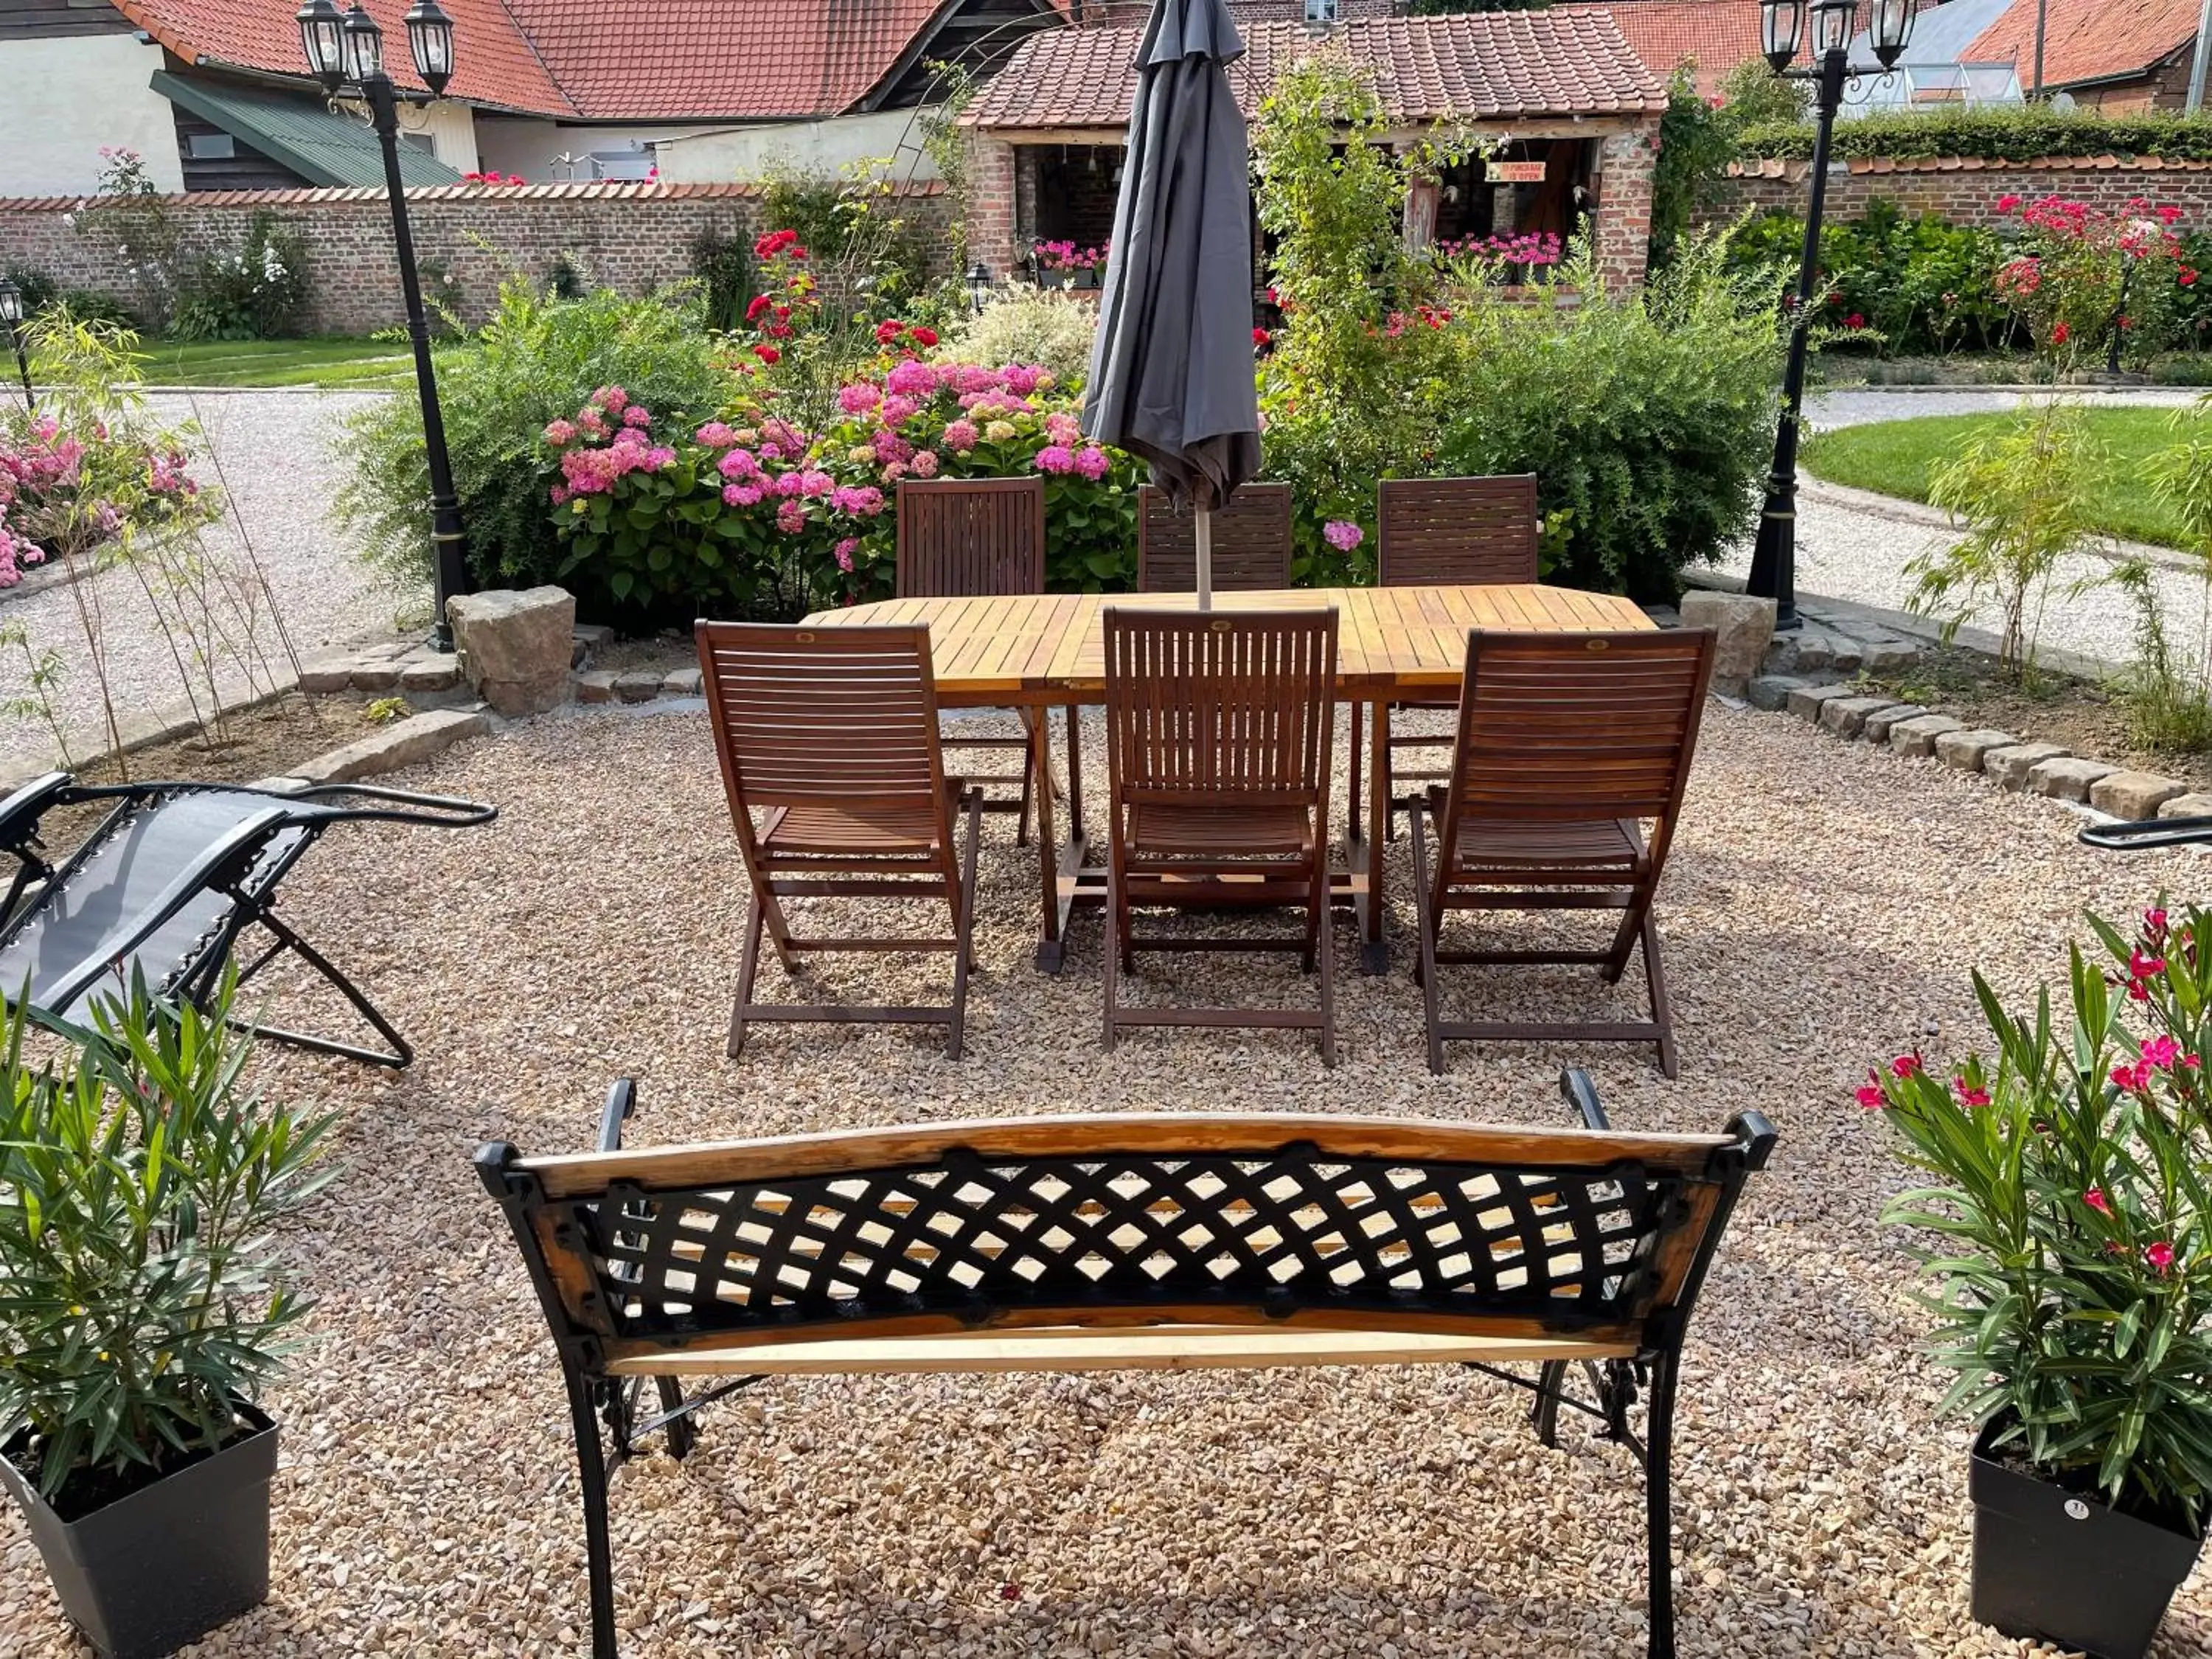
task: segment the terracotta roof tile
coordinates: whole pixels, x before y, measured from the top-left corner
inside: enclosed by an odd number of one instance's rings
[[[1383,101],[1394,118],[1409,122],[1658,112],[1665,107],[1666,92],[1601,9],[1497,12],[1354,21],[1333,30],[1326,40],[1381,71]],[[1141,31],[1132,28],[1041,32],[1026,40],[976,98],[964,119],[979,126],[1016,129],[1112,127],[1127,123],[1135,84],[1133,61]],[[1244,25],[1247,55],[1229,69],[1231,84],[1249,118],[1280,70],[1322,43],[1297,24],[1269,21]]]
[[[765,195],[769,186],[758,181],[690,183],[599,180],[556,183],[524,187],[488,187],[468,184],[412,187],[404,192],[410,203],[473,200],[491,207],[561,200],[635,199],[665,201],[757,198]],[[352,202],[382,202],[385,193],[380,188],[331,187],[216,191],[161,198],[162,201],[226,208],[293,206]],[[85,197],[0,198],[0,211],[72,211],[88,204]],[[894,187],[896,195],[932,198],[944,191],[943,180],[911,181]]]
[[[2127,5],[2113,5],[2107,0],[2048,0],[2045,27],[2044,84],[2053,88],[2138,75],[2163,62],[2194,40],[2199,16],[2199,0],[2136,0]],[[1965,57],[1972,62],[2013,62],[2024,88],[2033,80],[2037,0],[2015,0],[2007,11],[1972,44]]]
[[[1693,81],[1698,91],[1711,97],[1724,76],[1742,63],[1761,57],[1759,0],[1626,0],[1619,4],[1573,4],[1556,8],[1565,12],[1609,14],[1638,57],[1663,82],[1686,61],[1694,64]]]

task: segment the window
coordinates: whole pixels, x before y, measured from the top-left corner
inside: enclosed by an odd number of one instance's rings
[[[398,142],[403,146],[422,153],[435,155],[433,137],[426,132],[401,132],[398,136]]]
[[[237,154],[234,136],[226,132],[191,134],[186,139],[186,155],[189,159],[198,161],[225,160],[235,159]]]
[[[1305,0],[1304,8],[1305,21],[1310,25],[1328,25],[1337,22],[1339,13],[1339,0]]]

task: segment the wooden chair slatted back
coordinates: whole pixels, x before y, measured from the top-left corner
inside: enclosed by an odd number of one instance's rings
[[[1282,590],[1291,586],[1292,489],[1287,483],[1245,483],[1227,505],[1212,514],[1211,586],[1217,592]],[[1139,591],[1191,592],[1196,586],[1195,516],[1175,511],[1167,493],[1147,484],[1139,488]]]
[[[732,1332],[779,1342],[1000,1325],[1292,1322],[1499,1334],[1547,1331],[1632,1337],[1651,1315],[1696,1293],[1692,1259],[1725,1218],[1736,1136],[1642,1135],[1506,1128],[1407,1120],[1219,1114],[1029,1118],[508,1163],[538,1188],[532,1237],[562,1304],[576,1325],[630,1352]]]
[[[1449,849],[1457,817],[1554,822],[1643,818],[1672,824],[1686,782],[1712,665],[1714,636],[1709,629],[1545,635],[1476,631],[1469,638],[1443,845]]]
[[[1332,733],[1338,621],[1336,611],[1232,613],[1146,612],[1115,607],[1104,613],[1106,702],[1111,795],[1117,806],[1146,803],[1217,805],[1267,803],[1315,805],[1324,800]]]
[[[1384,586],[1528,583],[1539,580],[1538,541],[1540,529],[1535,474],[1384,480],[1378,489],[1378,583]]]
[[[1045,582],[1045,506],[1042,477],[902,481],[896,493],[896,589],[900,598],[980,597],[1042,593]]]
[[[705,693],[732,811],[750,851],[749,811],[827,805],[847,811],[925,809],[944,824],[943,847],[951,846],[928,629],[920,625],[827,628],[700,621],[696,629]]]

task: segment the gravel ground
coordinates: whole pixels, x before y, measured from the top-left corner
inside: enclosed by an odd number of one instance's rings
[[[721,1055],[744,892],[702,715],[598,710],[516,727],[391,781],[499,802],[497,827],[462,836],[366,829],[331,837],[288,890],[292,920],[364,976],[415,1036],[423,1059],[402,1079],[272,1050],[267,1085],[342,1109],[341,1174],[288,1234],[321,1342],[270,1402],[284,1427],[271,1601],[195,1650],[203,1656],[580,1654],[586,1619],[573,1463],[553,1353],[511,1243],[466,1160],[483,1138],[544,1152],[586,1147],[610,1079],[641,1079],[634,1144],[975,1115],[1225,1105],[1565,1124],[1557,1068],[1586,1063],[1622,1127],[1707,1130],[1754,1106],[1782,1128],[1776,1162],[1748,1190],[1690,1341],[1676,1480],[1682,1651],[1752,1659],[1985,1659],[2033,1651],[1969,1622],[1966,1430],[1930,1420],[1943,1379],[1919,1357],[1905,1256],[1873,1214],[1905,1176],[1848,1092],[1868,1061],[1917,1042],[1950,1055],[1976,1029],[1966,972],[1979,964],[2008,996],[2059,975],[2081,904],[2123,915],[2163,889],[2201,892],[2206,867],[2183,853],[2124,860],[2082,851],[2062,809],[1716,704],[1661,908],[1681,1031],[1683,1078],[1666,1084],[1644,1049],[1460,1046],[1443,1079],[1424,1069],[1419,997],[1404,972],[1363,979],[1340,927],[1342,1065],[1331,1073],[1295,1035],[1139,1033],[1109,1058],[1098,1050],[1099,921],[1081,917],[1063,977],[1032,969],[1034,866],[1002,817],[988,827],[966,1062],[951,1065],[926,1032],[759,1027],[740,1063]],[[617,1473],[612,1504],[624,1651],[635,1656],[1577,1656],[1608,1659],[1643,1650],[1641,1497],[1626,1456],[1574,1430],[1554,1453],[1533,1442],[1518,1395],[1455,1369],[778,1381],[704,1413],[700,1449],[682,1465],[655,1453]],[[0,1655],[30,1659],[75,1655],[13,1510],[0,1517]],[[1284,961],[1167,959],[1146,979],[1271,994],[1307,988]],[[835,958],[826,978],[875,1001],[939,993],[943,965]],[[2199,1575],[2168,1617],[2160,1659],[2212,1653],[2212,1589]],[[1517,969],[1492,995],[1580,1007],[1637,994]],[[1394,848],[1397,938],[1408,933],[1404,841]]]
[[[337,422],[372,400],[368,395],[274,392],[155,396],[148,401],[154,414],[166,422],[198,419],[221,467],[237,512],[204,532],[209,553],[223,567],[241,573],[250,569],[246,543],[266,574],[277,611],[301,655],[392,631],[398,599],[376,585],[331,519],[329,504],[345,472]],[[116,706],[124,718],[166,713],[186,702],[179,668],[140,584],[131,571],[118,567],[89,580],[100,615]],[[100,702],[79,616],[79,595],[58,585],[16,598],[0,593],[0,623],[21,620],[37,649],[57,647],[66,665],[58,700],[71,746],[96,750],[106,742]],[[0,772],[42,760],[52,749],[52,735],[36,718],[0,719]],[[24,661],[13,652],[0,659],[0,700],[27,690]],[[268,671],[289,672],[264,608],[257,653]],[[213,469],[204,462],[196,471],[204,482],[213,482]],[[234,674],[227,697],[243,689],[243,674]]]
[[[1904,610],[1915,582],[1905,568],[1913,560],[1955,539],[1941,514],[1923,506],[1829,485],[1801,474],[1796,580],[1799,592]],[[2125,594],[2107,587],[2070,595],[2068,587],[2108,574],[2111,561],[2093,553],[2063,560],[2049,591],[2040,643],[2112,664],[2130,660],[2135,652],[2135,607]],[[2009,410],[2021,403],[2021,394],[1964,390],[1917,393],[1872,389],[1820,394],[1808,400],[1807,416],[1814,429],[1928,416]],[[2177,650],[2194,643],[2202,630],[2203,586],[2197,579],[2174,566],[2171,550],[2142,549],[2160,562],[2154,572]],[[2094,395],[2092,407],[2108,401],[2173,407],[2200,395],[2189,388],[2148,388]],[[1739,576],[1748,573],[1752,544],[1747,538],[1718,568]],[[1990,604],[1969,618],[1972,625],[1996,632],[2002,615]]]

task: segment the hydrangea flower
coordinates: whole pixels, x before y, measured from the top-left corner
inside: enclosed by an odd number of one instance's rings
[[[925,479],[936,477],[939,469],[939,459],[933,452],[926,449],[916,451],[911,458],[910,468],[915,477]]]
[[[982,436],[994,442],[1003,442],[1010,441],[1017,436],[1017,428],[1009,422],[1003,420],[994,420],[988,422],[984,428]]]
[[[858,538],[848,537],[840,540],[836,545],[834,550],[836,558],[841,570],[849,574],[853,570],[854,556],[860,545]]]
[[[805,526],[807,520],[805,509],[802,502],[796,499],[786,499],[779,507],[776,516],[776,525],[779,531],[787,535],[796,534]]]
[[[943,434],[944,447],[956,453],[964,453],[973,449],[979,441],[980,434],[974,422],[966,419],[955,419],[945,425]]]
[[[887,392],[911,397],[926,398],[937,391],[939,381],[937,371],[932,365],[910,358],[894,366],[886,377],[884,386]]]
[[[1074,471],[1076,464],[1074,454],[1066,445],[1054,443],[1040,449],[1035,458],[1035,465],[1038,471],[1053,474],[1066,474]]]
[[[1332,520],[1324,524],[1322,533],[1325,540],[1340,550],[1348,552],[1361,545],[1364,539],[1364,530],[1357,524],[1350,521]]]
[[[1105,451],[1097,446],[1086,446],[1076,453],[1074,463],[1076,471],[1086,479],[1095,482],[1103,477],[1110,467],[1110,459]]]
[[[706,447],[718,449],[726,448],[737,442],[736,434],[729,426],[719,420],[704,424],[694,434],[696,441]]]

